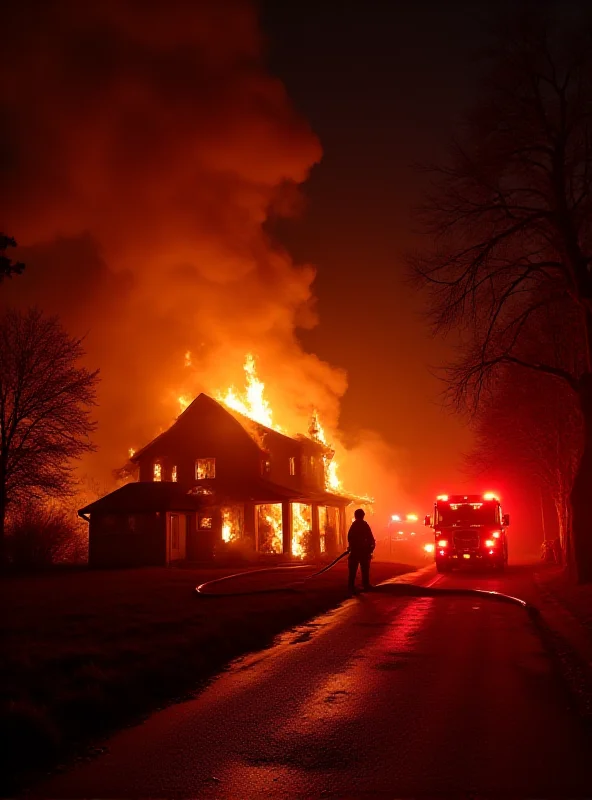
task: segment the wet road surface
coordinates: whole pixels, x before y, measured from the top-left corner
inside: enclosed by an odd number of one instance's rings
[[[565,686],[527,614],[521,608],[467,597],[403,598],[377,592],[354,598],[340,608],[285,636],[272,648],[239,661],[195,699],[155,715],[143,725],[122,732],[109,741],[107,754],[52,779],[37,789],[37,795],[54,797],[201,797],[208,798],[421,797],[592,797],[592,740],[573,709]],[[526,596],[532,587],[530,569],[511,567],[504,576],[457,574],[434,577],[435,586],[493,589]]]

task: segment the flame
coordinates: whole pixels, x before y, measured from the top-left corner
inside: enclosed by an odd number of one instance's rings
[[[185,395],[181,395],[177,398],[179,406],[180,412],[182,414],[191,403],[192,401],[191,397]]]
[[[243,367],[246,377],[246,391],[240,395],[233,386],[227,390],[225,394],[217,393],[217,399],[234,410],[267,427],[282,431],[281,427],[273,423],[272,412],[268,401],[264,396],[265,384],[258,379],[255,359],[252,354],[247,354]]]
[[[296,503],[292,503],[292,526],[291,549],[292,555],[299,558],[304,558],[306,552],[304,538],[311,528],[311,506],[306,504]]]
[[[188,349],[185,354],[184,359],[184,367],[188,367],[192,366],[192,360],[191,353]]]
[[[338,464],[331,458],[325,455],[323,458],[325,474],[325,489],[335,492],[343,491],[342,483],[338,475]],[[325,431],[319,419],[318,412],[314,410],[309,431],[312,438],[329,447]]]
[[[128,450],[128,455],[130,459],[134,456],[135,452],[136,452],[134,448],[130,447]]]
[[[282,503],[266,504],[257,507],[259,520],[259,547],[261,551],[277,554],[283,553]],[[270,534],[265,544],[262,541],[263,534],[261,522],[267,523],[270,529]]]
[[[221,507],[222,527],[222,538],[225,543],[231,543],[242,538],[244,526],[244,515],[242,507],[240,505]]]

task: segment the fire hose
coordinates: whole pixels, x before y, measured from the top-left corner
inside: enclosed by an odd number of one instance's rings
[[[397,596],[410,597],[467,596],[521,606],[531,617],[538,617],[540,613],[538,609],[522,599],[503,593],[491,590],[467,588],[443,587],[438,588],[407,583],[392,583],[386,582],[373,587],[373,593],[389,594]],[[267,588],[219,593],[209,591],[213,586],[258,574],[283,572],[310,569],[312,565],[285,565],[248,571],[234,574],[211,580],[197,586],[196,593],[203,598],[235,597],[259,594],[266,594],[290,592],[297,592],[309,581],[332,569],[339,561],[350,553],[347,549],[325,567],[302,579],[281,587]]]
[[[346,550],[331,562],[320,570],[300,580],[283,587],[256,589],[237,592],[226,592],[219,594],[209,591],[207,587],[211,587],[222,583],[257,574],[301,570],[306,569],[310,569],[312,565],[284,565],[248,571],[234,574],[206,582],[196,587],[196,593],[202,597],[233,597],[257,594],[265,594],[283,592],[293,592],[298,591],[297,587],[303,585],[307,581],[319,576],[333,568],[333,567],[350,552]]]

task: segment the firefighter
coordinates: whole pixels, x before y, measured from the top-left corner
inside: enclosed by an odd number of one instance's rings
[[[363,587],[366,591],[371,590],[370,577],[370,563],[376,543],[370,527],[364,519],[365,513],[363,509],[357,509],[354,514],[355,518],[348,532],[349,557],[348,561],[349,571],[349,591],[356,594],[355,583],[358,567],[361,568]]]

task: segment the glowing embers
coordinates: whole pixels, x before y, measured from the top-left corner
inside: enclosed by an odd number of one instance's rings
[[[195,479],[197,480],[214,479],[216,475],[216,467],[215,458],[202,458],[195,461]]]
[[[258,505],[256,514],[258,551],[262,553],[275,554],[282,554],[283,548],[282,503],[268,504]]]
[[[244,507],[241,505],[234,505],[221,508],[222,535],[222,539],[225,543],[229,543],[237,541],[242,538],[244,529]]]
[[[298,503],[292,503],[292,523],[291,552],[294,557],[302,558],[309,553],[311,549],[312,523],[312,509],[310,505]]]
[[[203,516],[199,515],[199,530],[211,530],[213,526],[213,518],[209,516]]]
[[[162,482],[162,465],[158,462],[153,463],[153,482]]]

